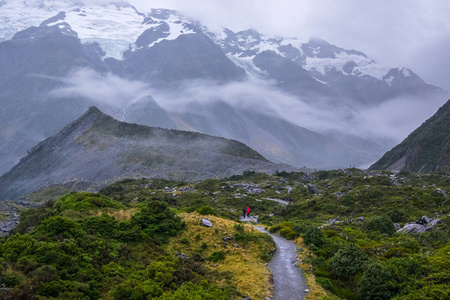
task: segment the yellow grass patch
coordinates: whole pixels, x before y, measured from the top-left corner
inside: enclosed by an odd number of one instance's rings
[[[121,221],[129,220],[135,214],[137,210],[136,208],[128,208],[130,209],[114,210],[108,210],[98,211],[96,214],[96,216],[101,216],[102,214],[106,214],[115,218],[116,220]]]
[[[200,225],[201,216],[196,213],[182,213],[178,215],[187,223],[187,230],[182,232],[174,239],[169,244],[167,250],[173,253],[177,251],[182,252],[188,255],[199,254],[207,258],[213,251],[223,251],[227,254],[225,259],[217,262],[206,261],[206,265],[211,269],[222,273],[227,274],[220,282],[215,282],[219,285],[232,284],[236,286],[242,294],[249,296],[252,299],[263,299],[271,296],[271,290],[273,290],[272,277],[269,269],[259,257],[260,253],[258,247],[251,242],[246,245],[243,245],[233,240],[227,242],[227,247],[224,247],[224,242],[222,238],[228,236],[234,236],[235,231],[234,226],[236,222],[213,216],[208,216],[213,226],[209,228]],[[245,224],[245,232],[254,232],[262,234],[249,225]],[[202,250],[202,243],[207,243],[207,248]],[[239,247],[234,247],[235,243]]]

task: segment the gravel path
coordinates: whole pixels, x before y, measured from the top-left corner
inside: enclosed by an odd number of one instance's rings
[[[264,232],[270,235],[276,244],[277,248],[276,254],[269,264],[270,269],[273,275],[275,293],[274,300],[290,300],[303,299],[305,294],[304,290],[308,288],[305,282],[305,279],[300,269],[296,264],[298,255],[296,244],[280,236],[271,234],[261,227],[255,226],[257,230]]]
[[[287,205],[291,202],[289,201],[280,199],[272,198],[263,198],[261,199],[273,201],[280,203],[284,205]]]

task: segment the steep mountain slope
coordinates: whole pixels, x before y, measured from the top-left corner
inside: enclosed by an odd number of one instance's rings
[[[303,43],[295,39],[265,36],[253,30],[235,33],[227,29],[220,32],[212,32],[197,22],[189,20],[172,10],[156,9],[143,13],[124,2],[108,5],[85,4],[67,0],[1,0],[0,11],[0,129],[0,175],[10,169],[33,145],[56,133],[94,104],[114,117],[124,121],[167,128],[191,130],[235,139],[245,143],[273,161],[320,168],[345,167],[350,164],[365,165],[381,156],[385,149],[362,133],[357,136],[343,128],[361,127],[364,118],[358,109],[367,106],[374,106],[398,96],[421,97],[425,94],[440,94],[441,90],[425,83],[410,70],[381,67],[361,52],[343,49],[318,39]],[[296,106],[309,108],[297,113],[316,116],[318,123],[323,121],[322,115],[333,117],[324,128],[310,123],[297,122],[302,118],[285,110]],[[286,96],[291,103],[284,107],[276,107]],[[204,90],[213,89],[212,95],[204,96]],[[264,99],[268,91],[272,93],[270,99]],[[242,83],[241,87],[235,89],[234,83]],[[179,94],[169,94],[176,89]]]
[[[67,126],[56,135],[45,140],[30,150],[28,155],[22,159],[18,164],[0,178],[0,200],[15,199],[44,186],[80,180],[98,184],[124,177],[148,177],[169,178],[181,180],[193,180],[229,176],[251,170],[272,173],[278,170],[294,170],[295,168],[284,165],[276,165],[268,161],[257,152],[239,142],[192,132],[170,130],[120,122],[104,114],[95,107],[91,107],[82,117]]]
[[[422,173],[436,171],[450,171],[450,99],[446,104],[439,109],[436,114],[425,122],[405,139],[404,141],[385,154],[382,158],[370,167],[370,169],[379,170],[385,169],[390,170],[415,172]]]

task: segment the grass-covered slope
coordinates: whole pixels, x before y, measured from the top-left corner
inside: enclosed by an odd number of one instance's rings
[[[388,152],[378,161],[371,166],[370,169],[377,170],[382,170],[387,169],[391,170],[417,172],[423,173],[437,171],[446,171],[450,170],[450,99],[446,104],[439,109],[437,113],[425,122],[411,134],[401,143]]]

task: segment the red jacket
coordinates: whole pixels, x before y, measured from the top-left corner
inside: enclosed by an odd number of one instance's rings
[[[248,206],[247,211],[248,214],[249,212],[250,214],[251,210]]]

